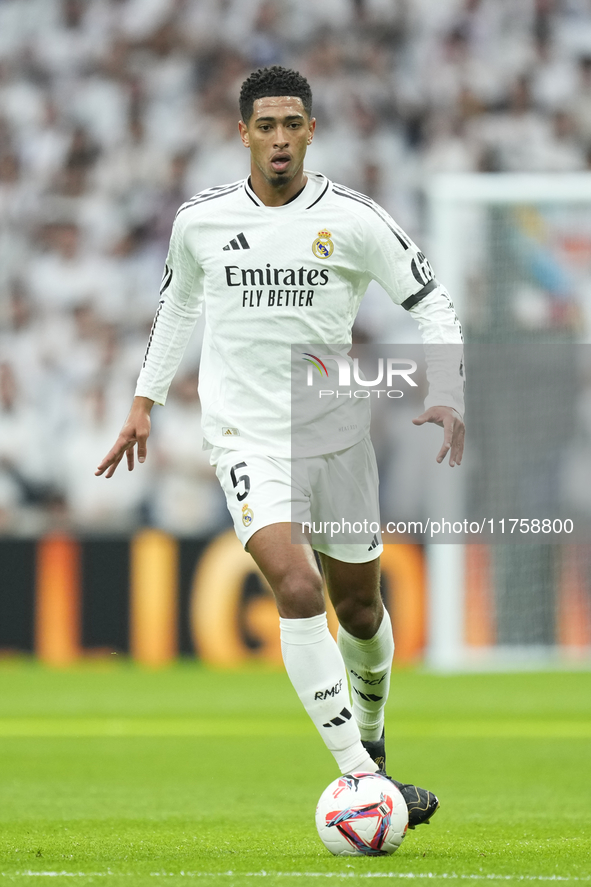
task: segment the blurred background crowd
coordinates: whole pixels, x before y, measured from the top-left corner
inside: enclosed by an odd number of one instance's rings
[[[152,320],[172,221],[179,205],[203,188],[245,177],[249,158],[237,135],[237,97],[241,81],[255,68],[277,63],[301,70],[312,83],[318,127],[307,165],[377,199],[421,245],[425,239],[423,182],[435,172],[576,171],[591,169],[591,2],[587,0],[239,0],[0,0],[0,533],[33,534],[58,526],[109,534],[149,523],[181,535],[205,533],[225,525],[225,507],[201,443],[198,393],[199,330],[178,375],[165,410],[156,410],[148,463],[131,475],[120,469],[111,481],[93,477],[94,466],[113,444],[128,408]],[[372,314],[360,315],[359,336],[371,335]]]

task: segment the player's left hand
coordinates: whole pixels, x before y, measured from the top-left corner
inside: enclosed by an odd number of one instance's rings
[[[432,406],[418,417],[412,420],[413,424],[420,425],[427,423],[434,423],[444,428],[444,439],[443,444],[436,458],[438,463],[442,463],[449,451],[450,455],[449,465],[453,467],[461,464],[464,446],[465,430],[464,422],[458,413],[450,407],[444,406]]]

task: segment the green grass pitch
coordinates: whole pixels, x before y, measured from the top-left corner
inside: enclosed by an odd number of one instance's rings
[[[591,881],[591,674],[587,672],[440,676],[410,671],[395,671],[387,714],[388,769],[395,777],[434,789],[442,804],[431,825],[409,832],[399,851],[390,858],[332,858],[319,842],[314,825],[314,806],[323,788],[339,774],[282,672],[251,668],[237,672],[213,672],[191,662],[153,673],[127,663],[90,663],[75,670],[53,671],[28,663],[4,661],[0,669],[0,885],[7,884],[144,885],[288,885],[409,881]]]

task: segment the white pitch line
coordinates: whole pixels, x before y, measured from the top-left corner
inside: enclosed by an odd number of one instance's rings
[[[591,877],[565,876],[554,875],[550,876],[518,875],[437,873],[387,872],[364,873],[346,872],[269,872],[265,871],[251,872],[201,872],[181,871],[179,872],[149,872],[148,877],[206,877],[210,878],[241,877],[327,878],[346,879],[362,878],[367,879],[375,878],[388,879],[433,879],[504,880],[550,881],[591,881]],[[32,871],[13,872],[0,872],[1,877],[89,877],[138,876],[136,872],[79,872],[57,871]]]

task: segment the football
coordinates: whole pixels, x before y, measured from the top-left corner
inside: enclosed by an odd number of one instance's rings
[[[400,845],[408,829],[408,813],[406,804],[400,792],[392,782],[379,774],[367,772],[356,772],[338,778],[325,789],[318,802],[316,810],[316,825],[321,841],[333,855],[348,856],[385,856],[394,853]]]

